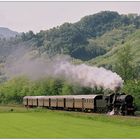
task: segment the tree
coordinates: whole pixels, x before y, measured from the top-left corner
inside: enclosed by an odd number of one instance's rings
[[[131,53],[131,47],[128,43],[127,45],[122,48],[124,49],[120,49],[122,50],[118,53],[117,63],[115,67],[116,72],[122,77],[124,81],[129,80],[134,78],[134,71],[132,63],[133,57]]]
[[[130,94],[134,97],[134,101],[136,104],[138,110],[140,110],[140,93],[139,95],[140,91],[140,80],[128,80],[125,84],[122,90],[122,92],[124,92],[128,94]]]
[[[65,83],[64,84],[62,88],[62,95],[69,95],[73,94],[73,89],[72,85]]]

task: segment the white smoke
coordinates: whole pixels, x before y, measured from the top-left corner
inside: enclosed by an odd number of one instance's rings
[[[76,82],[83,86],[90,87],[92,88],[96,86],[97,87],[101,87],[105,89],[117,90],[115,89],[120,88],[123,86],[123,81],[121,77],[115,73],[109,70],[107,70],[101,67],[100,68],[96,67],[89,66],[85,64],[77,65],[70,64],[69,62],[61,62],[57,67],[59,68],[54,71],[56,72],[55,75],[59,75],[59,74],[63,76],[67,79],[69,79],[74,82]]]
[[[123,81],[121,77],[115,73],[109,70],[107,70],[101,67],[100,68],[86,65],[86,64],[75,65],[70,63],[68,57],[61,57],[63,58],[58,57],[53,59],[46,59],[37,57],[36,59],[29,57],[31,55],[27,55],[28,53],[25,55],[9,61],[7,62],[5,67],[7,75],[11,78],[21,75],[25,75],[29,77],[34,80],[41,78],[50,76],[53,77],[61,77],[68,81],[72,83],[76,83],[81,85],[82,86],[94,88],[95,87],[101,87],[105,89],[116,90],[117,88],[121,88],[123,85]]]

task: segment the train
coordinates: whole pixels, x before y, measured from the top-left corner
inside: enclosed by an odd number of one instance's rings
[[[116,114],[117,115],[135,115],[135,111],[134,100],[133,96],[125,94],[126,93],[111,93],[113,94],[101,95],[100,94],[94,95],[66,95],[48,96],[27,96],[23,97],[23,102],[24,106],[28,108],[37,107],[44,107],[50,109],[57,109],[66,110],[71,111],[69,110],[76,111],[90,112],[99,113],[104,113],[112,115]]]

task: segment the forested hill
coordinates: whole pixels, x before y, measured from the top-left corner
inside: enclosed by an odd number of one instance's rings
[[[134,31],[140,27],[140,17],[135,15],[127,15],[129,16],[124,15],[120,15],[116,12],[112,12],[106,11],[105,12],[101,12],[93,15],[87,16],[83,18],[78,22],[73,24],[67,23],[65,23],[59,27],[56,27],[50,30],[38,33],[33,37],[32,38],[36,44],[36,46],[40,48],[40,50],[44,52],[45,51],[49,53],[50,54],[62,53],[71,55],[72,57],[77,58],[83,60],[88,60],[104,54],[108,51],[108,46],[104,46],[104,44],[100,44],[101,39],[100,41],[100,37],[104,34],[110,31],[119,30],[123,31],[121,32],[123,33],[118,34],[119,38],[110,40],[112,44],[109,44],[110,47],[113,47],[114,43],[118,43],[119,41],[123,41],[123,38],[127,37],[129,35]],[[30,32],[31,33],[24,36],[24,40],[28,40],[28,36],[30,38],[29,36],[34,35]],[[95,38],[99,38],[99,42],[94,42]],[[123,34],[122,37],[120,34]]]
[[[0,56],[2,61],[4,55],[4,57],[5,57],[10,54],[10,52],[17,48],[17,47],[24,46],[39,50],[39,53],[42,54],[48,55],[49,57],[58,54],[65,54],[69,55],[74,58],[79,59],[83,61],[87,61],[92,59],[98,56],[103,55],[110,51],[113,47],[124,42],[126,38],[138,29],[140,28],[140,16],[136,15],[137,14],[120,15],[116,12],[106,11],[105,11],[92,15],[83,17],[81,20],[75,23],[65,23],[61,26],[55,27],[49,30],[43,31],[38,32],[40,33],[35,34],[31,31],[22,34],[13,38],[9,39],[6,41],[3,39],[0,40]]]

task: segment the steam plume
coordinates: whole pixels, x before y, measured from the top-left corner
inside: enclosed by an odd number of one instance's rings
[[[83,86],[90,87],[92,88],[96,86],[97,87],[101,87],[105,89],[117,90],[115,89],[120,88],[123,86],[123,81],[121,77],[115,73],[109,70],[107,70],[101,67],[100,68],[96,67],[89,66],[85,64],[77,65],[73,65],[68,62],[61,62],[58,69],[56,69],[56,75],[62,74],[60,75],[64,76],[67,80],[67,78],[71,80],[72,81],[76,82]]]
[[[55,77],[55,78],[59,77],[63,77],[64,78],[72,83],[77,83],[81,85],[81,86],[90,87],[92,88],[96,86],[97,87],[101,87],[105,89],[115,90],[116,89],[122,87],[123,83],[123,81],[121,77],[115,73],[109,70],[107,70],[101,67],[100,68],[96,67],[89,66],[85,64],[76,65],[72,64],[67,60],[70,60],[66,57],[59,58],[49,59],[38,58],[34,59],[27,57],[27,53],[26,52],[26,56],[14,59],[14,61],[6,64],[6,69],[7,75],[11,78],[15,76],[21,75],[25,75],[29,77],[34,80],[47,76]]]

